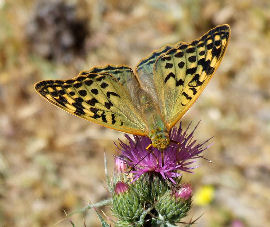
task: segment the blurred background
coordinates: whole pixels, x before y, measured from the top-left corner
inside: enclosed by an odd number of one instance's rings
[[[117,153],[113,141],[123,137],[123,133],[101,127],[70,115],[48,103],[34,92],[33,84],[44,79],[68,79],[95,65],[114,64],[127,64],[134,68],[141,58],[163,45],[180,41],[190,41],[200,36],[216,25],[226,23],[231,26],[232,34],[227,52],[216,74],[197,102],[183,118],[184,126],[192,120],[194,125],[201,120],[196,136],[200,142],[214,135],[213,144],[205,155],[212,163],[201,160],[194,174],[184,174],[184,181],[190,182],[194,189],[195,197],[194,206],[187,220],[194,219],[202,215],[195,226],[212,227],[227,226],[231,227],[266,226],[270,223],[270,39],[270,0],[167,0],[137,0],[69,0],[0,0],[0,226],[10,227],[71,226],[70,219],[78,226],[100,226],[94,210],[65,219],[65,214],[87,205],[109,197],[104,175],[104,151],[107,155],[109,172],[113,172],[113,155]],[[111,219],[111,213],[107,207],[101,209]]]

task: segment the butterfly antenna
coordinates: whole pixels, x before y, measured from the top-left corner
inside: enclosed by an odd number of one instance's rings
[[[146,147],[147,152],[148,151],[149,151],[146,155],[139,160],[133,167],[134,168],[135,167],[149,155],[152,153],[158,161],[158,158],[154,155],[150,149],[152,147],[153,147],[152,143],[150,144]],[[130,169],[129,174],[131,171]],[[163,155],[163,152],[162,153]]]
[[[148,153],[136,163],[133,167],[134,168],[135,167],[149,155],[152,153],[150,152]],[[130,169],[129,174],[131,171]]]
[[[204,157],[205,156],[199,155],[195,157],[201,158],[209,162],[209,163],[213,163],[213,161]]]

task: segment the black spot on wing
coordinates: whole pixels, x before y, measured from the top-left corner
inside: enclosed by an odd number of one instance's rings
[[[98,90],[94,88],[95,89],[91,89],[91,92],[96,95],[98,94]]]
[[[182,50],[187,48],[189,46],[187,44],[183,44],[179,46],[178,49]]]
[[[218,48],[216,46],[212,49],[212,53],[213,57],[215,57],[219,58],[221,54],[221,48],[222,47]]]
[[[227,25],[223,25],[216,28],[220,31],[224,30],[227,31],[229,30],[229,26]]]
[[[215,69],[216,68],[210,67],[209,67],[206,72],[208,76],[209,75],[210,75],[214,73]]]
[[[58,94],[61,95],[62,95],[66,94],[65,90],[61,89],[63,90],[58,90]]]
[[[107,122],[106,116],[104,110],[102,114],[101,113],[101,118],[104,123],[108,123]]]
[[[92,107],[91,106],[90,111],[93,112],[95,114],[97,114],[99,109]]]
[[[115,118],[115,114],[112,113],[111,115],[112,121],[113,126],[116,122]]]
[[[177,58],[182,58],[184,56],[184,52],[182,51],[178,52],[173,56]]]
[[[83,97],[87,95],[87,91],[85,90],[80,90],[78,91],[79,95],[83,96]]]
[[[81,103],[85,101],[80,97],[78,97],[74,99],[76,101],[74,102]]]
[[[188,86],[192,88],[193,87],[197,87],[202,85],[204,83],[199,80],[200,76],[199,74],[196,74],[189,83]],[[195,85],[192,85],[192,83],[194,83],[195,81]]]
[[[177,51],[177,49],[175,48],[173,48],[169,50],[166,54],[166,55],[170,55],[176,53]]]
[[[200,56],[204,56],[205,55],[205,51],[200,51],[199,54]]]
[[[160,59],[163,61],[168,60],[166,61],[170,61],[172,59],[171,56],[164,56]]]
[[[197,67],[192,67],[194,68],[189,68],[186,70],[186,74],[191,74],[191,75],[195,73],[197,71]]]
[[[62,88],[67,89],[72,87],[73,86],[66,84],[62,86],[64,87]]]
[[[188,61],[192,63],[195,62],[196,62],[196,56],[190,56],[188,59]]]
[[[194,53],[196,49],[193,47],[188,47],[190,48],[186,49],[186,53]]]
[[[86,103],[92,106],[96,106],[94,105],[98,103],[97,99],[93,98],[91,99],[86,101]]]
[[[214,43],[215,46],[220,46],[221,44],[221,40],[216,40]]]
[[[59,97],[55,99],[60,105],[65,106],[66,103],[67,105],[68,101],[66,100],[67,99],[62,96],[59,96]]]
[[[101,76],[97,78],[96,81],[102,81],[105,77],[106,76]]]
[[[73,113],[80,116],[81,115],[85,114],[84,109],[83,111],[84,107],[82,106],[82,102],[85,101],[80,97],[74,99],[75,102],[71,104],[76,108],[76,111]]]
[[[54,92],[50,92],[51,95],[55,97],[59,96],[58,95],[58,92],[56,91],[52,91]]]
[[[56,80],[55,79],[54,84],[61,85],[62,85],[66,82],[65,81],[61,80]],[[51,84],[52,84],[52,83],[51,82]]]
[[[74,80],[70,79],[71,80],[66,80],[65,83],[69,84],[73,84],[74,82]]]
[[[75,83],[72,85],[76,88],[80,88],[82,85],[82,83]]]
[[[87,80],[84,82],[87,86],[91,86],[93,84],[93,80]]]
[[[171,77],[174,78],[175,78],[175,74],[171,72],[166,76],[166,77],[164,81],[166,83]]]
[[[108,91],[106,94],[109,99],[110,97],[111,96],[120,97],[117,93]]]
[[[207,72],[210,66],[211,61],[210,60],[209,58],[206,62],[205,58],[203,58],[198,61],[198,65],[201,65],[203,69],[203,71]]]
[[[206,43],[202,42],[196,47],[200,48],[205,46],[205,44]]]
[[[81,81],[85,80],[85,77],[84,76],[80,76],[76,78],[77,81]]]
[[[110,109],[113,105],[110,101],[109,102],[105,102],[104,104],[107,109]]]
[[[104,82],[101,84],[101,88],[105,89],[105,88],[109,86],[106,82]]]
[[[177,81],[176,79],[176,86],[184,85],[184,80],[180,79]]]
[[[191,100],[193,98],[191,97],[185,92],[182,93],[185,98],[186,96],[186,99]]]
[[[190,87],[190,89],[193,93],[194,96],[197,92],[197,89],[194,87]]]
[[[173,68],[173,64],[171,63],[166,63],[165,68],[168,69]]]
[[[88,75],[90,73],[86,71],[84,71],[79,74],[81,75]]]
[[[178,63],[178,67],[181,69],[185,66],[185,62],[183,61],[182,61]]]
[[[76,112],[75,110],[74,114],[80,116],[85,114],[86,113],[82,110],[84,109],[76,108]]]
[[[210,43],[206,45],[207,49],[209,50],[213,48],[213,43]]]
[[[198,40],[194,40],[191,44],[191,45],[196,46],[197,45],[199,41]]]

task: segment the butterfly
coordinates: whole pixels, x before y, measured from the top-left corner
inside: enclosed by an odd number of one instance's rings
[[[230,36],[230,26],[225,24],[217,26],[206,33],[200,38],[188,43],[183,42],[179,42],[174,45],[167,45],[155,51],[150,55],[142,60],[136,67],[135,72],[129,67],[122,65],[107,65],[103,67],[94,67],[87,71],[82,71],[75,78],[66,80],[47,80],[38,82],[35,86],[36,91],[50,102],[70,113],[90,121],[112,129],[136,135],[148,136],[152,142],[152,146],[162,150],[166,148],[170,143],[169,134],[171,129],[181,118],[196,100],[210,80],[218,67],[224,55]]]

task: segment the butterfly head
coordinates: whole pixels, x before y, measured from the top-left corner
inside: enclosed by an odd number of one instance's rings
[[[169,135],[168,133],[163,131],[164,132],[160,132],[153,135],[151,139],[152,141],[152,146],[160,150],[162,150],[166,148],[169,144],[170,142]]]

